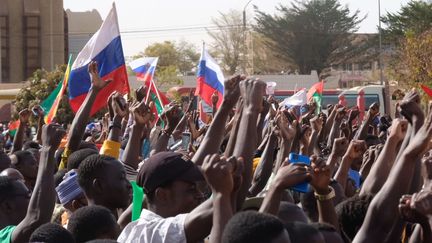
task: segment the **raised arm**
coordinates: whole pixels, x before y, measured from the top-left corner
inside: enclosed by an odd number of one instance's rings
[[[252,178],[252,162],[254,153],[257,146],[257,140],[256,127],[258,115],[262,108],[262,102],[265,91],[266,84],[264,82],[257,80],[245,80],[240,83],[240,89],[244,104],[242,115],[240,122],[239,129],[233,155],[238,158],[241,157],[244,159],[244,163],[243,180],[241,188],[239,190],[237,200],[237,208],[240,208],[248,192]]]
[[[37,114],[38,120],[38,126],[36,136],[36,142],[40,144],[42,144],[42,138],[41,140],[42,132],[42,128],[45,123],[44,120],[44,112],[40,106],[39,105],[35,105],[32,110]]]
[[[192,159],[197,165],[201,165],[203,163],[205,156],[209,154],[213,154],[219,152],[219,149],[225,134],[224,132],[226,123],[230,112],[236,104],[240,94],[239,82],[245,78],[237,74],[226,81],[225,80],[224,91],[224,99],[220,107],[212,121],[210,126],[202,141],[200,146]]]
[[[276,133],[280,131],[276,131],[276,127],[273,127],[269,135],[268,133],[269,138],[262,154],[258,165],[256,169],[253,177],[252,184],[249,190],[250,196],[255,196],[264,189],[271,174],[274,163],[274,158],[275,148],[277,144],[278,139]]]
[[[310,156],[313,154],[319,154],[318,139],[319,134],[323,127],[323,123],[322,118],[320,118],[317,116],[313,117],[315,118],[310,119],[310,120],[312,131],[310,138],[307,155]]]
[[[397,149],[400,144],[404,138],[406,134],[408,126],[408,122],[406,120],[396,119],[393,122],[390,133],[386,142],[381,152],[376,161],[372,167],[360,191],[360,196],[368,193],[375,194],[381,189],[387,179],[391,169],[395,161],[398,151]]]
[[[339,224],[333,201],[332,199],[336,196],[333,188],[329,186],[331,178],[331,170],[330,165],[326,165],[325,161],[320,158],[316,156],[312,156],[311,166],[312,168],[312,178],[310,183],[314,191],[317,202],[317,205],[320,223],[327,223],[333,225],[337,229],[339,229]]]
[[[13,232],[11,240],[12,243],[21,242],[28,242],[30,235],[41,225],[50,221],[54,208],[56,194],[54,188],[54,178],[53,176],[55,167],[54,154],[59,145],[61,140],[65,134],[65,132],[61,126],[52,124],[43,126],[42,142],[43,146],[41,150],[39,169],[34,189],[31,196],[26,215],[23,221],[20,222]]]
[[[12,154],[17,151],[21,150],[24,142],[24,133],[28,123],[31,113],[27,108],[20,111],[19,115],[19,119],[20,123],[16,133],[13,141],[13,145],[11,150],[11,154]]]
[[[397,219],[398,215],[398,203],[403,194],[408,193],[412,182],[416,164],[416,161],[420,159],[428,148],[429,143],[432,136],[432,106],[429,106],[429,113],[426,121],[413,138],[408,146],[397,161],[390,173],[389,177],[382,188],[374,198],[370,205],[363,224],[360,230],[356,236],[353,242],[382,242],[386,238],[388,234],[382,232],[390,232],[394,223]],[[419,105],[416,109],[420,109]]]
[[[377,103],[373,103],[369,108],[368,112],[365,119],[362,123],[359,129],[356,134],[355,133],[354,139],[359,140],[365,140],[367,136],[369,127],[375,117],[378,115],[379,111],[379,104]]]
[[[259,212],[277,215],[279,210],[280,202],[282,199],[283,194],[287,188],[291,187],[303,182],[307,181],[311,179],[311,172],[310,168],[301,163],[293,164],[289,163],[287,158],[282,164],[278,171],[274,180],[270,187],[269,191],[267,193],[259,210]]]
[[[105,86],[109,84],[112,80],[105,81],[100,78],[98,71],[97,62],[90,62],[88,69],[92,83],[90,88],[83,103],[80,107],[72,123],[70,130],[64,155],[60,164],[59,169],[64,169],[67,165],[67,159],[68,155],[77,150],[82,140],[86,125],[90,117],[91,109],[96,98],[98,94]]]
[[[364,141],[354,140],[352,140],[348,148],[348,149],[342,159],[341,165],[339,167],[335,175],[335,179],[342,187],[345,192],[346,185],[348,178],[349,169],[350,169],[353,162],[362,158],[363,154],[366,150],[367,149],[366,144]]]
[[[159,136],[158,140],[157,141],[152,150],[150,156],[163,151],[166,151],[168,145],[169,139],[181,118],[180,115],[180,110],[178,106],[174,105],[175,106],[172,106],[167,109],[165,114],[167,123],[166,126]]]
[[[136,103],[131,109],[132,117],[133,115],[134,121],[131,131],[122,159],[123,163],[128,165],[136,170],[140,161],[139,158],[141,150],[142,144],[142,136],[146,129],[150,129],[146,126],[148,125],[152,115],[151,110],[152,102],[149,107],[145,103],[145,101],[141,101],[140,103]]]
[[[210,235],[210,243],[217,243],[221,242],[221,238],[225,226],[234,213],[231,202],[231,198],[234,187],[234,175],[237,165],[237,161],[234,157],[227,160],[224,157],[220,158],[218,154],[214,155],[207,155],[203,164],[203,169],[206,180],[212,189],[213,205],[213,224]]]

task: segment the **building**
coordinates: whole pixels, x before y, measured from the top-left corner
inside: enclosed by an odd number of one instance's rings
[[[78,54],[96,31],[99,29],[103,21],[98,11],[94,9],[92,11],[80,12],[73,12],[67,8],[66,13],[68,20],[68,47],[69,53],[73,55],[74,60]]]
[[[1,56],[0,61],[1,71],[0,82],[20,82],[30,77],[35,70],[39,68],[43,68],[47,70],[52,70],[56,65],[66,63],[67,43],[67,17],[63,9],[63,1],[59,0],[0,0],[0,36]]]

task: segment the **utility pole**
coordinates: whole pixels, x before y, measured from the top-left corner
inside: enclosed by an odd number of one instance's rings
[[[388,80],[384,80],[383,70],[382,49],[382,38],[381,19],[381,7],[380,0],[378,0],[378,7],[379,33],[379,59],[380,79],[380,84],[383,85],[384,83],[384,102],[385,110],[389,115],[393,113],[390,109],[390,91],[389,84]]]

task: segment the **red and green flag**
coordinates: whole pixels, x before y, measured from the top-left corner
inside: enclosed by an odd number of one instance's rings
[[[59,106],[63,96],[66,90],[67,85],[71,68],[71,65],[72,55],[70,55],[66,70],[63,79],[61,83],[59,83],[55,90],[41,103],[41,107],[45,110],[45,115],[44,119],[46,124],[50,124],[53,120],[56,115]]]
[[[320,82],[316,83],[309,89],[309,90],[307,94],[307,100],[308,102],[313,101],[317,104],[317,112],[321,111],[322,97],[324,85],[323,81]]]
[[[15,135],[20,124],[20,121],[18,120],[16,121],[12,121],[10,122],[8,127],[9,131],[9,133],[11,136],[15,136]]]

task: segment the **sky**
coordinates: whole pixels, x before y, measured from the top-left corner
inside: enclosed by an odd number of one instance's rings
[[[185,40],[194,43],[198,49],[201,41],[211,42],[211,39],[207,33],[206,27],[212,26],[212,18],[217,18],[222,13],[226,13],[231,9],[242,11],[249,0],[115,0],[116,4],[120,29],[122,36],[123,48],[125,56],[132,56],[142,51],[150,44],[167,40],[177,41]],[[359,33],[376,33],[378,24],[378,0],[339,0],[343,5],[347,5],[352,12],[356,10],[360,10],[360,16],[366,16],[366,19],[360,24]],[[64,9],[69,9],[73,11],[89,11],[96,8],[104,20],[111,7],[113,0],[64,0]],[[254,13],[253,8],[254,4],[259,10],[273,14],[277,13],[276,8],[279,4],[287,5],[294,1],[286,0],[252,0],[246,8],[246,13],[249,19],[253,19]],[[381,14],[383,15],[387,12],[396,12],[404,5],[410,0],[381,0]]]

